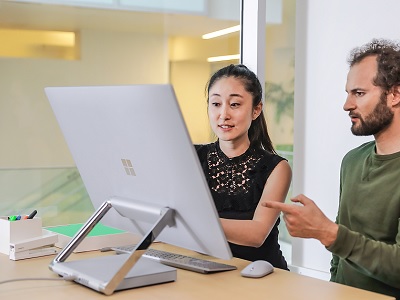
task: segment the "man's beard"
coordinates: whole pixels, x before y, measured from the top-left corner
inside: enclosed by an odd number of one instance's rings
[[[360,123],[357,127],[354,123],[351,128],[352,133],[357,136],[365,136],[374,135],[378,133],[387,127],[392,122],[394,114],[389,108],[386,103],[387,97],[386,93],[383,92],[380,97],[380,101],[375,107],[373,111],[367,116],[363,119],[359,114],[354,115],[359,118]]]

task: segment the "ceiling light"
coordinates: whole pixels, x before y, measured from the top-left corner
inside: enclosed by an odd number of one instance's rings
[[[224,35],[231,33],[236,32],[240,30],[240,25],[236,25],[238,26],[235,26],[220,30],[206,34],[205,34],[201,37],[204,39],[209,39]]]
[[[232,55],[228,55],[222,56],[211,57],[207,58],[207,61],[210,62],[214,62],[230,60],[236,60],[240,59],[240,54],[236,54]]]

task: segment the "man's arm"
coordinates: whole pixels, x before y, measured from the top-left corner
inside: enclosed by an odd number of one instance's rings
[[[289,232],[293,237],[314,238],[320,241],[328,250],[334,254],[331,267],[333,268],[332,279],[336,274],[336,268],[337,258],[339,257],[349,262],[356,268],[369,273],[371,277],[383,282],[396,288],[400,288],[400,219],[398,226],[398,231],[395,244],[390,244],[368,238],[360,233],[352,231],[343,225],[338,225],[327,218],[311,199],[309,199],[302,194],[293,198],[292,201],[300,203],[304,205],[297,205],[272,202],[267,202],[262,203],[263,206],[281,210]]]
[[[330,281],[335,282],[337,282],[336,278],[337,274],[337,271],[340,257],[335,254],[332,254],[332,258],[330,264],[330,275],[331,273]],[[338,216],[335,223],[338,224]]]
[[[328,219],[312,200],[303,195],[299,195],[290,199],[294,202],[302,204],[303,205],[294,205],[267,201],[262,203],[263,206],[280,210],[283,212],[283,218],[286,224],[289,234],[295,237],[310,238],[314,238],[320,241],[324,246],[328,247],[336,240],[338,228],[338,225],[332,221]]]
[[[400,220],[398,226],[399,230],[396,237],[396,244],[390,244],[386,242],[374,240],[365,236],[358,232],[353,231],[342,225],[339,226],[338,235],[337,240],[326,249],[329,251],[352,264],[353,267],[359,269],[362,273],[368,272],[369,276],[396,288],[400,290],[400,263]]]
[[[330,270],[331,278],[330,276],[330,281],[335,282],[336,282],[337,269],[338,267],[339,257],[337,255],[333,254],[332,257],[330,264],[331,265]]]

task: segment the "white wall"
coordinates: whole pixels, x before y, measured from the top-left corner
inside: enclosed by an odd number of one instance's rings
[[[170,61],[170,80],[174,87],[175,92],[189,132],[191,134],[192,142],[196,144],[200,144],[209,142],[212,135],[208,117],[207,106],[207,100],[205,92],[205,87],[211,73],[209,64],[204,62],[182,61]],[[182,76],[182,74],[196,74],[196,76]]]
[[[161,35],[83,30],[81,34],[81,59],[76,61],[69,61],[50,59],[9,58],[0,58],[0,89],[1,93],[0,104],[0,168],[49,167],[75,166],[43,90],[45,86],[134,84],[143,83],[168,83],[168,44],[166,38]]]
[[[371,138],[353,136],[350,131],[351,124],[348,115],[342,109],[346,96],[345,85],[348,68],[346,61],[350,50],[369,41],[373,38],[385,38],[400,39],[398,20],[398,12],[400,8],[400,0],[338,0],[332,1],[310,0],[297,0],[295,100],[294,161],[293,194],[303,193],[315,201],[330,219],[335,220],[337,210],[339,193],[339,170],[342,157],[349,150]],[[293,265],[320,271],[329,272],[331,255],[318,241],[305,239],[295,239],[293,243],[292,258]]]

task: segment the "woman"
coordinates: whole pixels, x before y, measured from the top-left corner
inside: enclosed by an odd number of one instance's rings
[[[195,146],[218,211],[222,226],[232,251],[233,256],[252,261],[257,260],[267,260],[275,267],[287,270],[287,264],[280,250],[278,239],[279,212],[260,205],[266,200],[284,202],[288,191],[291,179],[291,169],[287,161],[276,154],[268,134],[266,123],[262,109],[262,88],[257,76],[244,65],[230,65],[219,70],[211,78],[207,86],[208,106],[208,111],[211,127],[218,139],[214,143]]]

